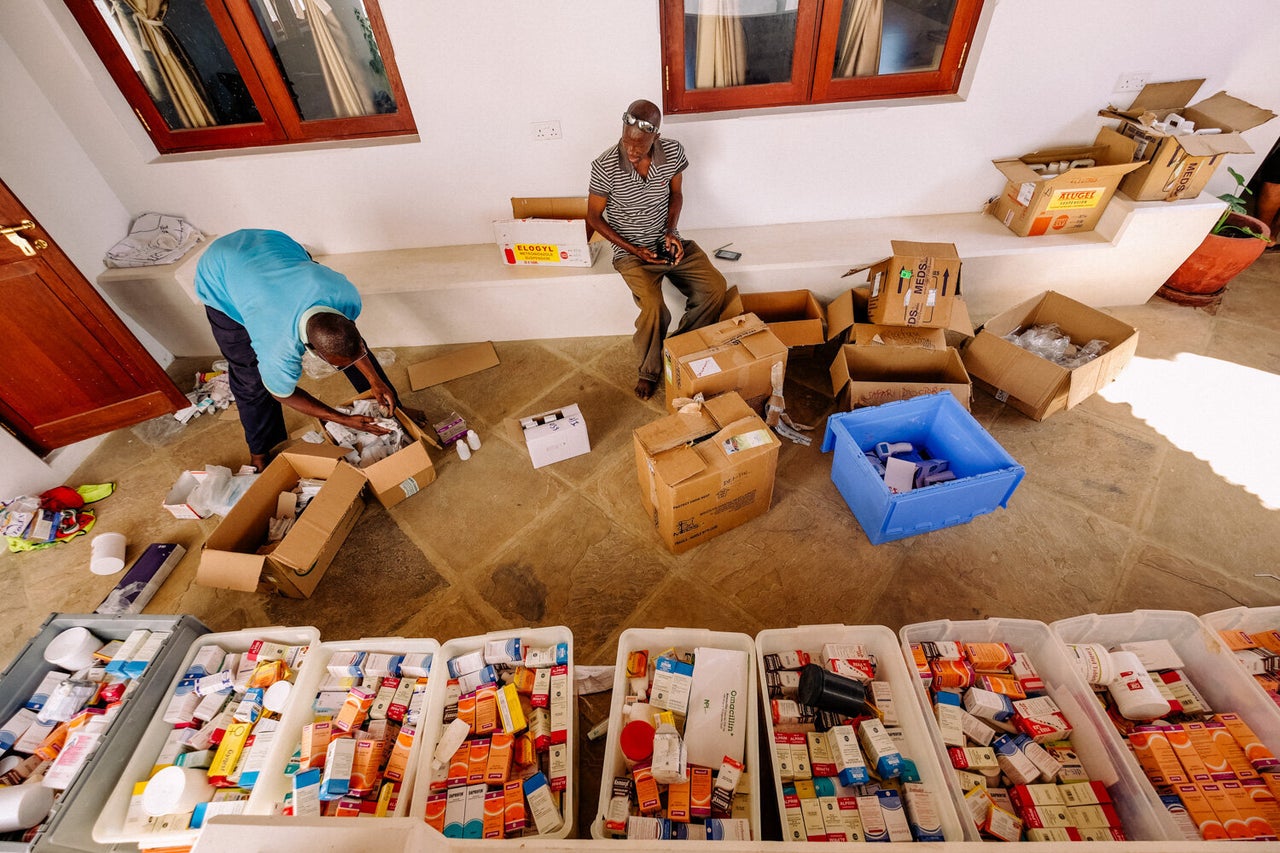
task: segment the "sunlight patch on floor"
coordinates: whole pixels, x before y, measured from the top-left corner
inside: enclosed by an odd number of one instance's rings
[[[1209,357],[1180,352],[1173,360],[1135,357],[1115,382],[1099,393],[1109,402],[1130,404],[1134,416],[1148,423],[1178,448],[1210,464],[1214,472],[1228,482],[1238,485],[1259,498],[1266,509],[1280,510],[1280,454],[1276,450],[1276,432],[1280,422],[1280,375]]]

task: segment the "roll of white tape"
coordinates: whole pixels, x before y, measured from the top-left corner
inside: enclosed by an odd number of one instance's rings
[[[18,785],[0,787],[0,832],[9,832],[26,830],[42,822],[52,808],[55,791],[43,785]]]
[[[49,642],[44,652],[44,657],[47,662],[60,668],[73,672],[89,667],[94,662],[93,653],[104,644],[84,627],[75,626],[60,633]]]
[[[90,569],[94,574],[105,575],[117,573],[124,568],[126,547],[127,543],[124,534],[110,532],[95,534],[91,543],[91,552]]]

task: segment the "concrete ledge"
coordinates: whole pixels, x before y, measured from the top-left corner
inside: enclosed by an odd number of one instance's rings
[[[975,323],[1044,290],[1055,290],[1095,308],[1143,304],[1208,233],[1224,204],[1208,195],[1176,202],[1136,202],[1115,196],[1094,232],[1019,238],[987,214],[965,213],[687,231],[707,252],[730,242],[744,256],[737,262],[715,261],[731,283],[745,292],[811,289],[823,303],[864,280],[862,276],[840,278],[849,268],[888,256],[892,239],[953,242],[964,260],[963,290]],[[360,329],[375,346],[408,346],[466,342],[631,334],[635,315],[631,297],[604,251],[591,268],[559,269],[505,266],[494,244],[481,244],[316,256],[317,260],[349,276],[365,297]],[[176,356],[207,355],[217,352],[202,311],[194,296],[195,252],[175,265],[105,271],[97,281],[110,298]],[[667,298],[677,318],[681,310],[672,291]]]

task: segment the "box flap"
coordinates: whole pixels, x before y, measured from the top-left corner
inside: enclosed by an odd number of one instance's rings
[[[737,392],[727,392],[705,401],[704,408],[717,424],[722,426],[745,418],[756,417],[756,413]]]
[[[944,330],[940,328],[914,326],[910,327],[872,324],[854,324],[853,343],[858,346],[903,346],[922,347],[926,349],[942,349],[946,347],[946,335]]]
[[[846,351],[856,345],[846,344],[841,347],[829,368],[829,373],[832,384],[832,396],[839,400],[842,391],[850,380],[850,373],[848,363],[848,357]]]
[[[517,219],[537,218],[548,219],[586,219],[588,200],[582,196],[573,197],[511,197],[512,216]]]
[[[745,309],[742,300],[738,287],[734,285],[727,290],[723,309],[719,317],[719,321],[724,321],[745,313]]]
[[[492,342],[484,342],[469,345],[438,357],[408,366],[408,374],[411,390],[418,390],[466,376],[498,365],[499,360]]]
[[[933,257],[937,258],[959,260],[959,256],[955,245],[951,243],[890,240],[894,256],[919,257]]]
[[[207,544],[201,555],[195,578],[197,584],[246,592],[257,592],[265,557],[252,553],[240,553],[210,549]]]
[[[1205,82],[1204,78],[1179,81],[1150,83],[1142,89],[1128,108],[1122,109],[1110,108],[1102,113],[1117,117],[1136,118],[1145,112],[1166,109],[1174,109],[1187,105]]]
[[[963,298],[952,299],[950,320],[946,331],[952,331],[966,338],[971,338],[974,334],[974,327],[967,308],[967,304]]]
[[[1219,127],[1226,131],[1240,132],[1262,125],[1274,118],[1276,114],[1271,110],[1262,108],[1230,95],[1224,91],[1220,91],[1212,96],[1189,107],[1183,112],[1184,116],[1194,121],[1197,127]]]
[[[702,328],[693,333],[699,336],[707,348],[719,345],[744,338],[751,335],[767,332],[763,321],[755,315],[750,313],[746,313],[720,323]]]
[[[635,437],[651,458],[668,450],[697,440],[713,432],[717,428],[714,419],[704,410],[691,413],[677,412],[641,426],[635,430]]]
[[[766,327],[761,334],[754,334],[743,337],[739,342],[742,347],[751,357],[755,362],[776,354],[786,354],[787,346],[779,337]]]
[[[654,459],[655,469],[661,481],[667,485],[674,485],[699,474],[708,467],[700,454],[691,446],[677,448],[658,454]]]
[[[854,295],[853,290],[847,290],[836,297],[827,305],[827,319],[828,341],[833,340],[855,324]]]
[[[1196,134],[1176,136],[1176,140],[1185,154],[1195,157],[1209,157],[1231,153],[1245,154],[1254,152],[1252,148],[1239,133],[1223,133],[1221,134],[1200,135]]]
[[[726,463],[730,465],[749,460],[753,456],[771,452],[782,444],[772,430],[752,411],[747,416],[726,425],[701,446],[705,455],[709,451],[717,461],[716,468]]]

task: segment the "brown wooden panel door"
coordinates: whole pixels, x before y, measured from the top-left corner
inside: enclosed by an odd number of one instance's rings
[[[88,281],[79,272],[4,183],[0,181],[0,233],[0,269],[0,421],[38,454],[188,406],[188,400]]]

